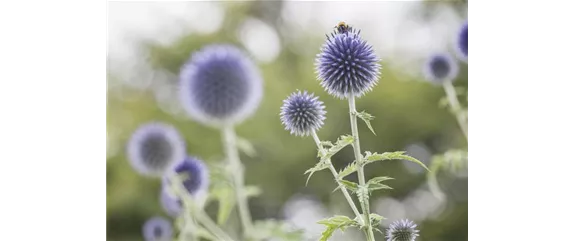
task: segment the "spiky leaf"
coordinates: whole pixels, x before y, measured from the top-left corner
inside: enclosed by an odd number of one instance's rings
[[[369,191],[368,186],[364,185],[359,185],[357,188],[356,193],[359,200],[364,206],[365,202],[369,200]]]
[[[357,164],[354,162],[353,162],[348,165],[341,171],[338,174],[338,178],[341,179],[351,174],[356,171],[357,171]]]
[[[418,164],[424,168],[428,171],[429,171],[425,164],[413,157],[406,155],[404,151],[398,151],[396,152],[386,152],[381,154],[377,153],[373,153],[367,152],[366,151],[364,159],[365,165],[376,161],[395,160],[405,160],[413,162]]]
[[[306,186],[308,183],[308,182],[313,174],[318,171],[323,170],[328,168],[330,164],[329,165],[330,160],[328,159],[322,159],[322,160],[318,162],[315,166],[305,171],[304,174],[308,174],[309,173],[308,177],[306,181]]]
[[[373,226],[378,226],[380,223],[382,219],[386,219],[384,217],[374,213],[372,213],[370,214],[371,224]]]
[[[320,239],[320,241],[327,241],[333,234],[337,229],[341,229],[343,232],[346,228],[351,227],[358,227],[359,223],[355,220],[348,218],[350,217],[338,215],[333,217],[326,219],[321,220],[316,223],[322,224],[326,226],[326,229],[324,230]]]
[[[372,120],[376,118],[372,115],[364,111],[357,113],[355,114],[364,121],[367,126],[371,131],[375,136],[376,134],[370,123],[371,119]]]
[[[353,142],[353,137],[349,135],[343,135],[339,137],[339,138],[333,146],[328,149],[325,153],[320,155],[322,161],[330,158],[342,149]]]
[[[348,189],[354,192],[357,190],[358,184],[350,181],[344,180],[339,180],[339,181],[341,184],[334,190],[332,191],[334,192],[343,186]]]

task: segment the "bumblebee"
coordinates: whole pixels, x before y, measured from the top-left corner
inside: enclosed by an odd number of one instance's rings
[[[338,33],[344,33],[348,32],[351,28],[348,24],[343,21],[340,22],[334,27]]]

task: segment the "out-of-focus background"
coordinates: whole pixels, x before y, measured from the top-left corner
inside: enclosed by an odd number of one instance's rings
[[[107,240],[141,240],[141,225],[150,217],[156,215],[167,216],[159,206],[159,180],[142,177],[132,170],[125,156],[125,143],[137,126],[148,121],[163,121],[173,124],[185,137],[189,154],[200,157],[208,162],[222,159],[221,137],[217,130],[203,126],[187,118],[178,102],[176,85],[180,67],[193,51],[211,43],[232,43],[247,51],[259,66],[264,78],[264,97],[256,114],[237,127],[238,135],[251,141],[257,152],[255,156],[241,155],[246,168],[246,184],[259,186],[264,193],[249,201],[254,219],[283,219],[305,230],[310,237],[320,234],[323,228],[315,221],[337,214],[352,214],[341,193],[332,191],[336,186],[329,172],[316,172],[307,185],[303,172],[317,163],[316,148],[312,139],[293,136],[284,130],[279,119],[279,109],[284,98],[297,89],[313,91],[325,104],[328,112],[325,125],[318,133],[321,139],[334,141],[340,135],[350,133],[348,103],[328,95],[320,86],[314,70],[314,60],[326,36],[340,20],[362,30],[362,36],[371,44],[382,59],[382,78],[374,90],[357,101],[357,109],[367,111],[377,118],[371,122],[376,132],[376,137],[360,122],[359,127],[362,150],[376,152],[404,150],[429,165],[432,156],[454,148],[466,149],[467,142],[450,112],[438,104],[445,91],[422,79],[422,64],[431,53],[441,52],[454,53],[455,34],[467,17],[467,4],[460,2],[415,1],[363,2],[303,2],[257,1],[253,2],[109,2],[108,14],[107,177]],[[381,229],[397,219],[408,218],[416,222],[421,230],[418,241],[454,241],[467,240],[468,210],[466,173],[440,173],[438,179],[447,199],[438,199],[430,192],[423,168],[407,162],[394,161],[370,165],[366,172],[367,178],[381,175],[395,177],[388,184],[395,189],[373,193],[370,210],[384,216]],[[353,160],[352,148],[347,147],[333,158],[334,167],[341,169]],[[460,73],[454,84],[467,89],[467,64],[460,61]],[[338,231],[332,240],[356,240],[363,237],[361,233],[351,230],[342,235]],[[208,213],[215,213],[216,205],[207,206]],[[466,96],[461,96],[462,104],[466,106]],[[356,181],[356,173],[347,178]],[[376,234],[378,240],[384,240],[380,234]]]

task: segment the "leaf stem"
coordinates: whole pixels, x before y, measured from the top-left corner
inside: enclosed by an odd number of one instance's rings
[[[354,213],[357,217],[361,217],[361,215],[356,206],[351,196],[345,186],[341,183],[339,177],[338,179],[338,174],[331,161],[330,158],[328,160],[329,168],[341,190],[347,201]],[[322,155],[325,155],[326,152],[324,148],[321,144],[321,142],[315,131],[313,131],[312,134],[314,140]]]
[[[364,164],[362,157],[360,146],[359,136],[357,124],[357,113],[355,105],[355,97],[352,91],[348,99],[349,107],[350,121],[353,139],[353,145],[354,153],[357,164],[357,170],[359,182],[359,185],[365,187]],[[375,240],[370,219],[370,215],[369,204],[368,196],[359,196],[361,205],[363,213],[363,219],[366,229],[367,241],[373,241]]]
[[[231,176],[234,188],[234,190],[237,202],[238,210],[243,230],[243,235],[248,236],[251,232],[253,226],[252,219],[249,208],[246,195],[245,196],[244,175],[244,168],[239,158],[239,154],[237,149],[236,140],[236,136],[233,125],[227,125],[222,128],[223,136],[223,141],[226,151],[227,160],[229,164],[230,170],[229,172]]]
[[[449,104],[451,108],[451,110],[455,116],[460,127],[466,139],[468,140],[468,129],[465,116],[463,112],[460,104],[457,97],[456,91],[451,81],[446,81],[443,85],[443,87],[446,93]]]

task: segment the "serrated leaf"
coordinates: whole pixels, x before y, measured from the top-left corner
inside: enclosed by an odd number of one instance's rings
[[[370,192],[371,192],[376,190],[385,189],[392,189],[392,188],[386,185],[378,183],[370,183],[372,184],[368,184],[369,193]]]
[[[368,183],[378,183],[389,180],[393,180],[394,178],[389,177],[385,176],[378,176],[380,177],[375,177],[369,180]]]
[[[341,171],[338,174],[338,178],[341,179],[351,174],[356,171],[357,171],[357,164],[354,162],[353,162],[348,165]]]
[[[347,228],[352,226],[357,227],[359,226],[359,223],[355,220],[348,218],[350,217],[337,215],[331,218],[321,220],[316,223],[322,224],[326,226],[326,228],[322,233],[320,240],[323,241],[327,241],[333,234],[337,229],[341,229],[341,231],[343,231]]]
[[[353,142],[354,138],[352,136],[348,135],[343,135],[339,137],[339,138],[333,146],[328,149],[327,150],[323,155],[319,155],[321,156],[321,161],[323,161],[330,158],[342,149]]]
[[[320,144],[325,147],[331,147],[335,145],[331,142],[329,141],[321,141]]]
[[[329,167],[329,164],[327,163],[328,159],[327,159],[319,161],[314,167],[313,167],[305,171],[304,174],[305,174],[309,173],[308,177],[306,181],[306,186],[308,183],[308,182],[313,174],[318,171],[326,169]]]
[[[350,190],[352,192],[356,192],[358,187],[359,187],[359,184],[345,180],[340,180],[338,181],[342,184],[340,186],[336,188],[334,192],[335,192],[343,187]]]
[[[382,219],[386,219],[385,218],[377,214],[373,213],[371,213],[370,216],[371,221],[371,225],[374,227],[379,225]]]
[[[376,161],[395,160],[399,160],[397,159],[410,161],[418,164],[424,168],[428,171],[430,171],[426,166],[425,164],[413,157],[404,154],[404,151],[399,151],[395,152],[386,152],[381,154],[375,153],[366,152],[364,159],[365,161],[365,165]]]
[[[376,134],[370,123],[371,119],[372,120],[376,118],[372,115],[364,111],[360,112],[361,113],[356,112],[357,117],[358,117],[364,121],[367,126],[371,131],[375,136]]]
[[[256,156],[256,151],[252,144],[246,139],[239,137],[238,136],[236,144],[238,149],[247,155],[247,156],[252,157]]]

